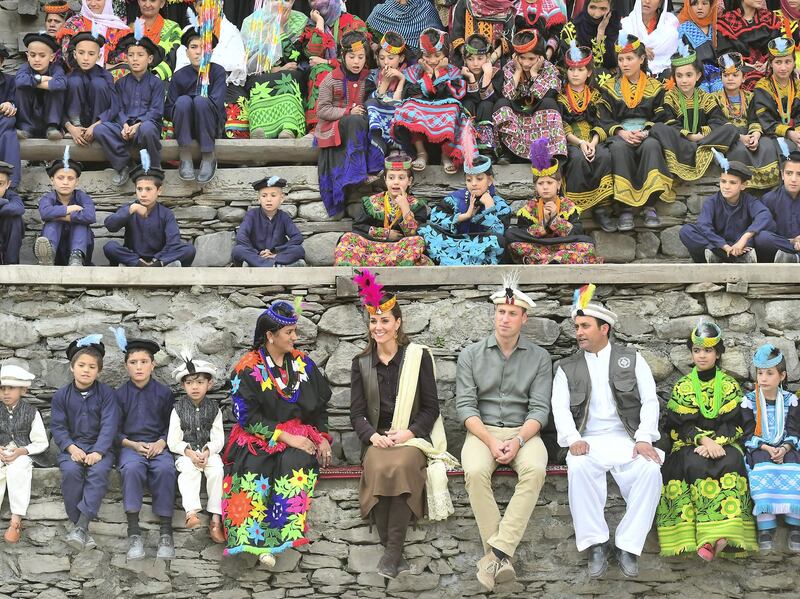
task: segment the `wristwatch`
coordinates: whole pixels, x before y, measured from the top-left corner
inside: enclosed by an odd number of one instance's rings
[[[36,82],[37,83],[41,83],[42,79],[42,75],[37,73],[33,75],[33,77]]]
[[[525,444],[525,441],[521,435],[517,435],[516,438],[518,441],[521,449]]]

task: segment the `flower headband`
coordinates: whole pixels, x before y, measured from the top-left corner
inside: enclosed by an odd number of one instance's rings
[[[396,304],[396,296],[393,295],[381,304],[381,299],[384,295],[384,288],[382,284],[377,283],[375,275],[365,268],[360,271],[356,271],[357,275],[353,277],[353,281],[358,287],[358,292],[361,299],[362,303],[370,315],[380,315],[392,310]]]
[[[386,40],[388,32],[381,39],[380,44],[381,48],[390,54],[398,55],[404,52],[406,48],[405,42],[399,46],[394,46]]]
[[[420,43],[425,54],[433,54],[442,51],[445,41],[445,32],[430,28],[432,29],[427,29],[420,35]],[[433,31],[438,37],[438,41],[434,45],[427,35]]]
[[[522,54],[532,52],[538,43],[539,38],[538,31],[531,29],[522,29],[515,34],[514,38],[518,38],[522,34],[527,32],[533,35],[532,39],[527,43],[515,43],[512,39],[512,44],[514,51],[518,54]]]

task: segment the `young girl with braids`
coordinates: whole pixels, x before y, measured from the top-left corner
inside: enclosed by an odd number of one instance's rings
[[[400,34],[393,31],[387,31],[380,40],[376,54],[378,66],[372,70],[366,80],[365,103],[369,125],[371,143],[379,148],[385,156],[390,150],[399,149],[399,143],[391,136],[391,124],[396,109],[401,103],[406,80],[403,71],[405,69],[408,52],[406,42]]]

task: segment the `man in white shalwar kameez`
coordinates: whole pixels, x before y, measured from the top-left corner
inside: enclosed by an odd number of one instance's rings
[[[659,502],[662,483],[660,469],[664,453],[651,445],[661,437],[658,430],[659,406],[654,379],[647,363],[635,349],[621,346],[610,341],[611,329],[617,321],[617,315],[598,303],[589,303],[594,285],[577,292],[571,313],[576,329],[576,337],[580,351],[558,363],[552,388],[552,410],[560,446],[569,448],[567,459],[570,508],[574,525],[578,551],[590,549],[589,573],[592,578],[601,577],[608,567],[609,531],[604,514],[607,495],[607,472],[613,476],[627,505],[625,514],[615,532],[615,542],[620,569],[626,577],[638,577],[638,561]]]

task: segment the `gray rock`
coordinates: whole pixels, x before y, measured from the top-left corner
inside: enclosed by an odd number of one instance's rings
[[[61,590],[56,588],[49,588],[36,595],[36,599],[67,599],[67,594]]]
[[[655,325],[657,335],[660,339],[679,341],[685,341],[689,336],[699,320],[697,316],[686,316],[671,319]]]
[[[687,207],[690,213],[694,215],[699,215],[702,210],[702,207],[706,200],[708,196],[695,195],[691,195],[687,200]]]
[[[782,300],[778,301],[767,302],[765,311],[766,321],[768,325],[781,329],[794,329],[797,325],[797,315],[800,314],[800,300]],[[0,332],[2,329],[2,325],[0,325]]]
[[[24,578],[30,580],[38,580],[38,577],[45,574],[50,574],[62,572],[67,572],[71,569],[68,556],[54,555],[39,555],[39,559],[29,559],[21,560],[20,567],[21,573]]]
[[[334,261],[334,251],[341,234],[337,232],[327,232],[323,233],[318,233],[306,238],[303,243],[306,255],[306,262],[312,266],[332,266]]]
[[[726,347],[726,350],[722,357],[720,364],[721,368],[738,379],[742,380],[750,378],[751,353],[740,347]]]
[[[651,231],[645,231],[637,234],[635,259],[649,259],[654,258],[657,256],[660,245],[660,240],[658,236]]]
[[[73,317],[57,317],[53,318],[44,318],[38,320],[33,324],[38,334],[45,338],[65,336],[76,331],[78,324],[77,320]]]
[[[312,584],[319,585],[347,585],[356,581],[355,577],[351,574],[340,569],[334,568],[322,568],[314,572],[311,577]]]
[[[327,378],[330,383],[338,385],[349,385],[350,381],[350,374],[353,357],[361,351],[361,347],[347,341],[342,341],[338,346],[329,359],[325,368],[325,373]]]
[[[707,309],[708,313],[715,317],[727,316],[745,312],[750,308],[750,302],[742,295],[723,292],[725,293],[710,293],[705,295]]]
[[[316,339],[318,332],[318,327],[314,322],[305,316],[301,315],[298,320],[297,329],[299,343],[306,344],[312,344]]]
[[[109,262],[104,252],[103,248],[111,239],[99,237],[94,240],[95,244],[93,249],[92,258],[92,264],[96,266],[108,266]]]
[[[84,298],[83,303],[87,308],[100,311],[118,313],[132,313],[138,311],[138,306],[128,299],[115,293],[107,296]]]
[[[413,575],[408,575],[402,576],[390,581],[386,591],[390,593],[408,591],[417,592],[435,589],[439,586],[440,576],[436,574],[428,572],[423,572]]]
[[[601,230],[597,230],[592,233],[595,243],[597,254],[603,257],[607,263],[628,263],[633,261],[636,256],[636,242],[633,236],[620,233],[607,233]]]
[[[337,557],[317,554],[310,554],[310,553],[302,556],[300,564],[301,569],[305,569],[316,570],[322,568],[341,568],[341,562]],[[316,499],[315,501],[315,510],[316,508]]]
[[[627,337],[636,338],[646,334],[652,332],[653,327],[647,320],[634,316],[627,316],[624,318],[620,318],[615,327],[615,330],[619,333]]]
[[[738,332],[751,333],[755,331],[756,327],[756,322],[755,317],[752,313],[732,314],[728,319],[727,330],[734,332]]]
[[[22,348],[36,343],[40,337],[33,324],[19,318],[0,313],[0,346],[12,348]]]
[[[338,221],[342,219],[342,215],[329,216],[323,203],[320,201],[318,202],[312,202],[302,203],[298,209],[298,217],[304,220],[319,222],[332,221]]]
[[[680,292],[670,292],[657,295],[657,301],[658,309],[652,314],[662,314],[669,317],[674,317],[698,314],[702,314],[704,310],[700,302],[692,296],[686,293]]]
[[[223,206],[217,210],[217,218],[222,222],[240,224],[246,214],[246,210],[241,208],[227,206]]]
[[[679,201],[673,202],[657,202],[656,209],[659,215],[678,218],[682,218],[687,212],[687,207],[683,202]]]
[[[555,343],[560,334],[560,329],[558,324],[551,319],[529,316],[527,322],[524,326],[522,331],[525,336],[536,344],[543,346],[549,346]]]
[[[131,588],[132,594],[136,596],[155,597],[172,592],[172,586],[170,582],[166,581],[150,581],[138,583]]]
[[[101,567],[105,559],[103,552],[96,550],[92,550],[79,553],[73,559],[70,570],[70,578],[81,578],[86,579],[98,577],[101,573]]]
[[[367,330],[365,323],[365,318],[355,304],[344,304],[334,306],[325,311],[319,321],[318,326],[323,331],[335,335],[345,336],[364,335]]]
[[[180,221],[209,221],[217,218],[217,209],[208,206],[204,206],[192,205],[194,206],[178,207],[173,209],[176,219]]]
[[[673,369],[673,365],[670,359],[662,354],[645,349],[639,349],[641,356],[645,359],[649,366],[656,382],[666,381],[672,373]]]
[[[434,315],[435,308],[435,304],[429,303],[414,302],[410,304],[402,306],[402,314],[403,330],[409,335],[414,335],[423,331],[428,325],[432,316]]]
[[[457,350],[488,335],[493,329],[493,306],[483,302],[479,303],[464,301],[444,300],[433,305],[436,318],[431,319],[428,329],[416,337],[417,341],[432,347],[445,347],[451,350]]]
[[[660,236],[661,242],[661,251],[666,256],[677,258],[689,258],[689,253],[688,251],[681,241],[679,237],[680,226],[676,225],[677,226],[670,227],[662,231]]]
[[[194,243],[196,250],[196,255],[192,266],[227,266],[231,261],[231,255],[234,244],[234,234],[230,231],[219,232],[200,236],[195,239]]]
[[[381,548],[367,545],[364,546],[354,545],[350,547],[347,564],[347,570],[354,573],[377,572],[377,565],[382,555]]]

